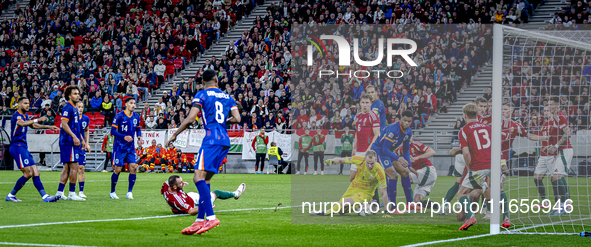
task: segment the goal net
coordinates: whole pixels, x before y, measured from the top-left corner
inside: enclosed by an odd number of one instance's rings
[[[591,101],[589,93],[591,78],[591,31],[538,31],[529,31],[505,26],[495,25],[495,56],[493,60],[493,143],[492,156],[493,168],[502,161],[498,158],[503,152],[508,169],[501,191],[495,198],[506,198],[501,193],[505,193],[509,201],[507,210],[512,226],[500,233],[525,234],[577,234],[591,229],[590,187],[591,169],[590,151],[591,145],[590,115]],[[502,220],[506,217],[500,212],[494,212]],[[508,146],[501,143],[509,143],[513,139],[512,145]]]

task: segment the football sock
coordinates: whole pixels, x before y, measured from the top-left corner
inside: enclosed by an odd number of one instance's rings
[[[135,184],[136,178],[136,174],[129,174],[129,181],[128,192],[132,192],[133,188]]]
[[[214,190],[213,192],[217,197],[219,199],[227,199],[232,198],[236,195],[233,192],[217,190]]]
[[[69,192],[71,193],[75,193],[76,189],[76,183],[69,183]]]
[[[459,202],[460,202],[462,206],[462,211],[463,209],[466,215],[466,219],[470,219],[471,218],[473,214],[472,213],[472,209],[471,211],[469,207],[470,203],[470,200],[468,196],[464,196],[460,198]]]
[[[508,219],[509,219],[509,211],[508,204],[509,204],[507,195],[506,195],[505,191],[501,191],[501,195],[503,202],[504,200],[503,220]]]
[[[200,206],[203,205],[203,208],[207,216],[207,220],[212,220],[216,219],[216,217],[213,210],[211,200],[211,196],[209,188],[204,180],[201,180],[195,183],[200,195],[200,203],[199,201]]]
[[[33,179],[33,183],[36,188],[42,197],[45,197],[47,194],[44,189],[44,187],[41,181],[39,176],[34,176]]]
[[[62,192],[62,194],[65,188],[65,184],[61,183],[59,183],[58,187],[58,191],[57,191],[58,193]]]
[[[545,187],[543,181],[543,180],[534,179],[534,182],[537,188],[538,193],[542,200],[542,201],[546,199],[546,194]]]
[[[460,185],[458,182],[455,182],[453,186],[448,190],[446,195],[444,199],[445,199],[446,202],[451,202],[456,195],[459,189]]]
[[[111,193],[114,193],[115,192],[115,188],[119,177],[119,175],[113,172],[111,178]]]
[[[196,221],[203,221],[205,218],[205,211],[204,207],[202,203],[199,203],[198,208],[199,209],[198,212],[197,216]],[[201,198],[200,196],[200,200],[201,202]]]
[[[398,179],[388,179],[387,182],[387,192],[389,199],[389,201],[396,205],[397,184]],[[389,210],[391,210],[390,208]]]
[[[562,179],[562,178],[556,181],[558,185],[558,191],[561,196],[561,203],[565,203],[564,202],[567,198],[567,192],[568,194],[567,187],[567,186]]]
[[[12,196],[16,195],[19,190],[24,186],[29,179],[24,176],[21,176],[17,181],[13,189],[10,193]]]
[[[82,192],[84,191],[84,186],[85,182],[83,181],[79,181],[79,191]]]
[[[411,202],[413,201],[413,197],[411,185],[410,177],[402,177],[401,180],[402,186],[405,194],[407,205]]]
[[[562,199],[566,200],[570,199],[570,189],[566,181],[566,177],[564,177],[559,180],[563,185],[565,189],[564,198]]]
[[[554,195],[555,201],[556,202],[561,199],[561,189],[559,187],[558,180],[550,182],[552,183]]]

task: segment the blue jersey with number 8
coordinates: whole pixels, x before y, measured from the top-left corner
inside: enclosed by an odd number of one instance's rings
[[[203,142],[204,144],[230,146],[230,141],[226,126],[226,121],[232,109],[237,109],[235,100],[218,88],[211,87],[204,90],[197,92],[192,103],[194,107],[201,107],[202,111],[202,120],[206,134]]]

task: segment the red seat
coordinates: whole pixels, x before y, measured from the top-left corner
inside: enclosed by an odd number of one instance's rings
[[[182,69],[184,67],[184,63],[183,59],[174,59],[174,63],[175,69]]]
[[[95,122],[90,122],[88,128],[89,128],[89,132],[93,133],[97,128],[95,124],[93,123]]]
[[[76,49],[79,45],[83,44],[83,36],[76,36],[74,39],[74,46]]]
[[[95,116],[91,113],[88,112],[83,114],[86,116],[88,116],[91,121],[92,121],[92,120],[94,117]]]
[[[166,68],[165,73],[165,77],[166,79],[168,75],[174,75],[175,71],[175,69],[174,65],[167,65]]]
[[[98,126],[104,126],[105,122],[105,116],[101,115],[98,116],[97,115],[94,121],[94,124]]]
[[[46,130],[45,133],[48,134],[59,134],[60,131],[58,130]]]

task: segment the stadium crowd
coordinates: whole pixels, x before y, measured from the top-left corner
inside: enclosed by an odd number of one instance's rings
[[[49,117],[46,124],[59,124],[59,122],[49,123],[61,110],[66,101],[63,97],[63,90],[69,85],[78,85],[82,90],[82,100],[86,107],[86,112],[95,112],[105,116],[98,125],[108,125],[116,112],[120,111],[125,97],[133,97],[139,101],[145,100],[149,95],[159,88],[168,77],[214,44],[229,27],[244,16],[249,14],[258,2],[252,1],[233,2],[229,1],[164,1],[160,0],[122,1],[32,1],[26,6],[22,6],[15,11],[13,18],[6,18],[0,22],[1,31],[0,38],[0,79],[2,86],[0,105],[4,114],[15,109],[19,96],[25,96],[31,99],[32,114]]]

